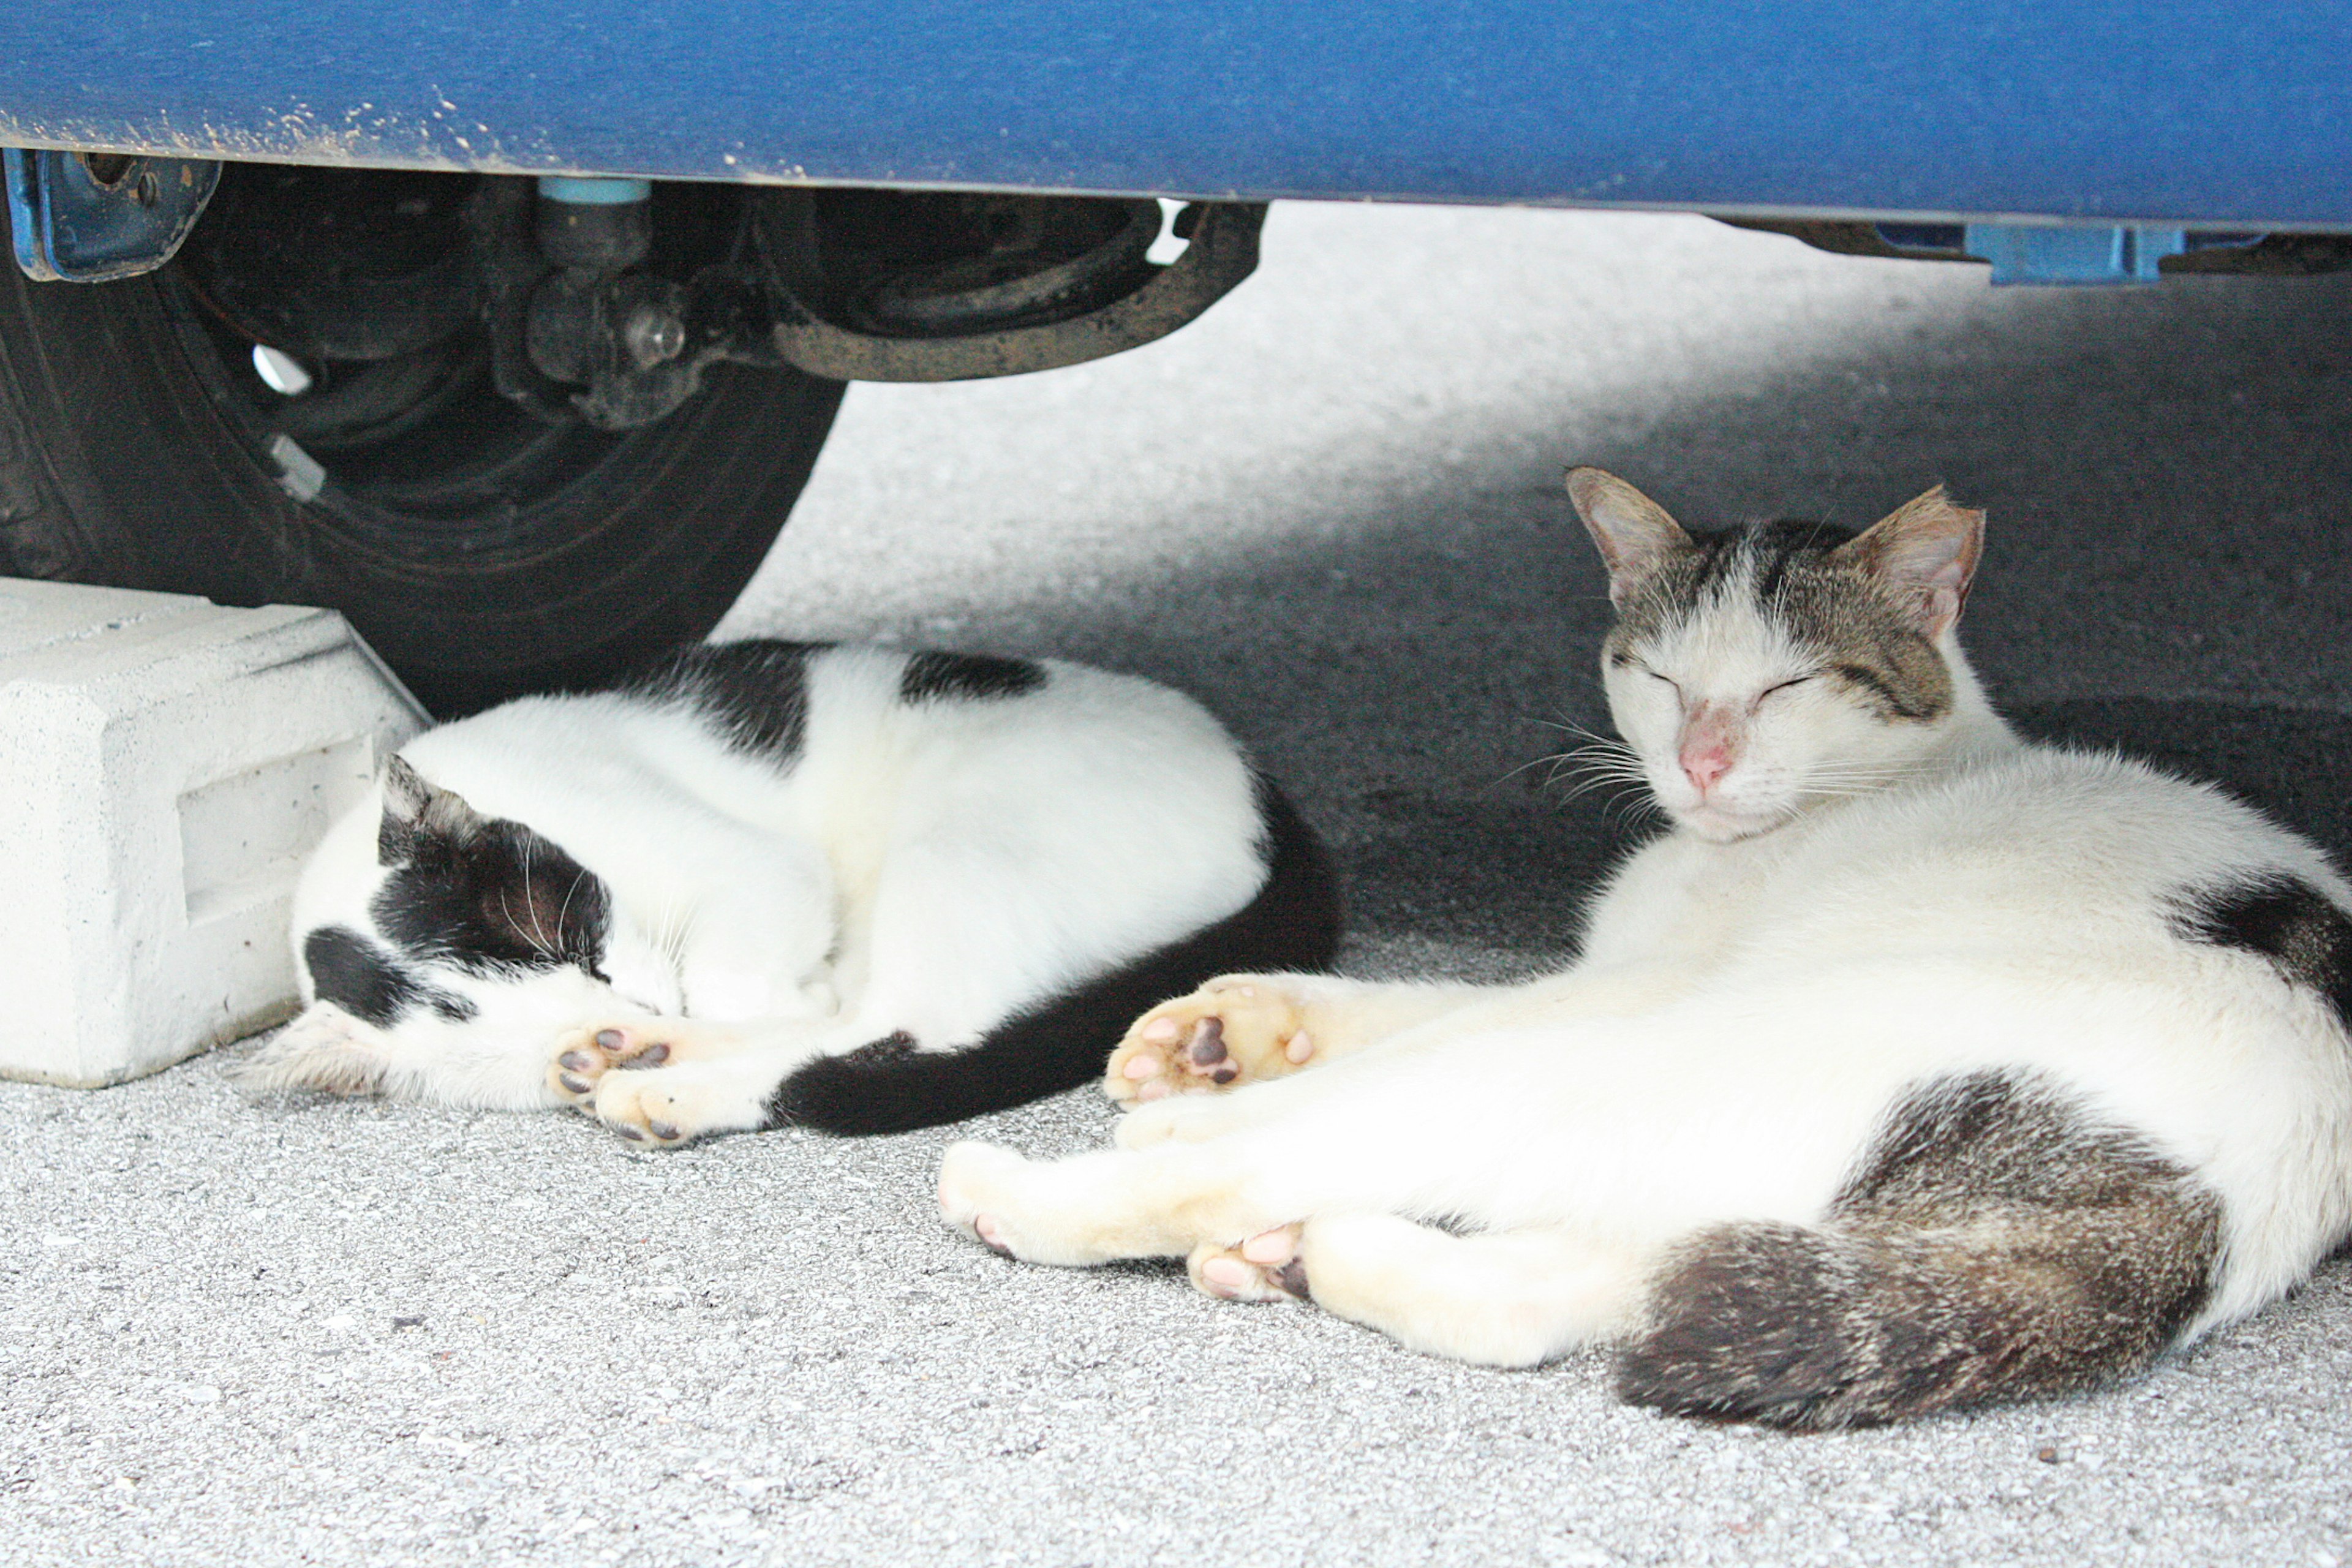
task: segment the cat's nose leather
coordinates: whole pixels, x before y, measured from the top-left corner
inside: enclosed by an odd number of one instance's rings
[[[1703,795],[1730,769],[1732,760],[1727,749],[1718,746],[1701,752],[1685,752],[1680,758],[1682,769],[1694,786]]]
[[[1687,714],[1678,746],[1678,763],[1688,780],[1702,795],[1725,775],[1734,763],[1737,734],[1728,717],[1713,703],[1703,702]]]

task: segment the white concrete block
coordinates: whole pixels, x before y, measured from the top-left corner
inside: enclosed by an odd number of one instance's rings
[[[299,864],[331,819],[366,790],[381,759],[424,726],[424,712],[336,612],[304,607],[224,608],[201,598],[0,578],[0,970],[5,970],[12,1026],[0,1034],[0,1076],[87,1087],[121,1082],[273,1024],[289,1014],[295,998],[288,908]]]

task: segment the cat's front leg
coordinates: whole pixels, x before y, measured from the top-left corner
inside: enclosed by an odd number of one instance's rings
[[[725,859],[707,865],[695,899],[695,912],[677,933],[677,965],[684,1012],[693,1017],[727,1021],[815,1020],[834,1013],[838,1004],[828,957],[839,940],[832,872],[822,851],[807,841],[734,832],[725,843]]]
[[[1049,1162],[1033,1162],[996,1145],[963,1141],[950,1147],[942,1161],[937,1191],[943,1219],[1002,1254],[1030,1262],[1080,1268],[1120,1258],[1185,1256],[1204,1238],[1229,1240],[1264,1230],[1282,1217],[1266,1212],[1244,1163],[1227,1158],[1222,1145],[1167,1144],[1144,1152],[1102,1151]]]
[[[1146,1103],[1174,1094],[1229,1089],[1289,1074],[1343,1056],[1467,1005],[1485,994],[1475,987],[1365,982],[1296,974],[1235,974],[1213,979],[1198,991],[1154,1008],[1135,1024],[1108,1060],[1103,1090],[1124,1106]]]

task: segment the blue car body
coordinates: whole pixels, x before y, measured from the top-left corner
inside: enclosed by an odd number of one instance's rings
[[[460,713],[523,690],[600,683],[716,625],[784,522],[848,381],[949,381],[1076,364],[1175,331],[1249,276],[1266,202],[1292,197],[1685,209],[1783,230],[1831,251],[1986,264],[1992,283],[2123,285],[2183,273],[2352,272],[2352,0],[2163,8],[2117,0],[186,0],[135,10],[21,0],[0,16],[0,161],[16,271],[0,277],[0,570],[266,603],[334,604],[438,711]]]
[[[2279,230],[2352,229],[2352,6],[2332,3],[2163,7],[2110,0],[1583,0],[1572,5],[1515,0],[1192,0],[706,4],[480,0],[394,7],[346,0],[205,0],[112,14],[32,0],[0,22],[0,144],[259,161],[680,178],[1223,196],[1370,198],[1687,208],[1731,214],[2037,219]]]

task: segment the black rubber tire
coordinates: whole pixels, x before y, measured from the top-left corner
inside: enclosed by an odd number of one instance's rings
[[[341,609],[434,712],[453,717],[520,692],[593,682],[666,647],[707,635],[761,563],[808,477],[844,387],[794,372],[719,365],[696,398],[662,421],[609,440],[583,470],[540,492],[465,515],[411,520],[345,500],[332,485],[307,503],[294,499],[268,453],[268,432],[224,394],[222,358],[191,332],[172,269],[110,285],[37,284],[0,261],[0,568],[14,574],[202,595],[224,604],[309,603]]]

